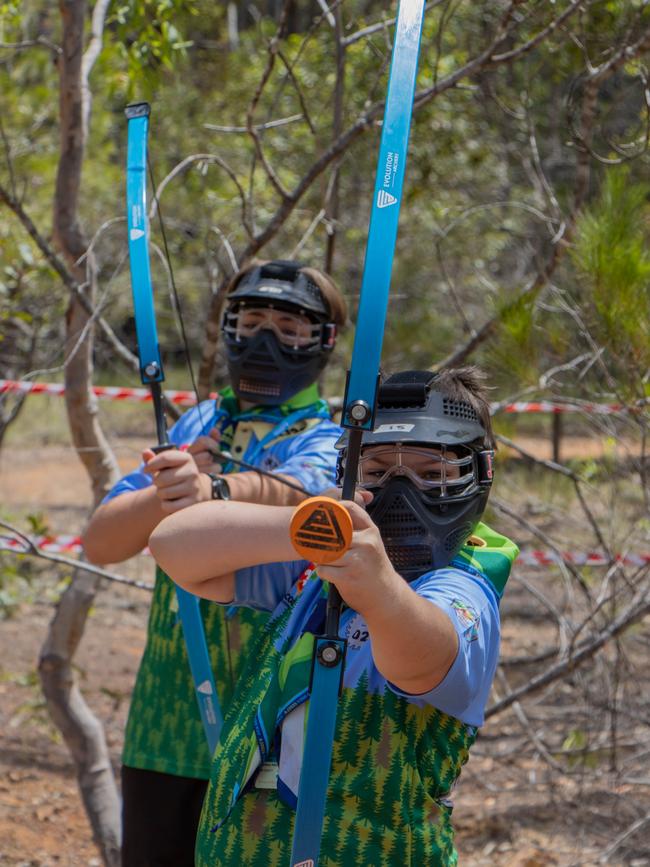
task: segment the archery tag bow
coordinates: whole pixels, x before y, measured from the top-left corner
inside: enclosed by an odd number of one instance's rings
[[[354,496],[363,431],[373,429],[377,396],[380,360],[405,168],[424,12],[425,0],[401,0],[398,12],[377,168],[352,358],[345,395],[342,425],[349,430],[342,494],[343,499],[352,500]],[[328,594],[325,634],[315,638],[309,713],[299,788],[291,861],[292,867],[315,867],[318,863],[339,696],[342,687],[346,641],[338,636],[342,597],[332,584]],[[294,535],[300,538],[299,553],[318,563],[328,562],[343,553],[351,525],[349,515],[339,502],[325,498],[314,498],[301,506],[292,525]],[[337,553],[330,543],[332,536],[342,541]],[[326,527],[330,533],[318,532]]]
[[[125,111],[128,123],[127,167],[127,217],[130,266],[141,381],[150,387],[154,407],[158,444],[153,450],[158,452],[175,447],[169,442],[163,406],[161,384],[165,380],[158,342],[149,256],[149,230],[147,208],[147,150],[150,107],[147,102],[128,105]],[[184,638],[201,717],[211,756],[216,746],[222,723],[222,719],[200,611],[199,598],[177,586],[176,591]]]

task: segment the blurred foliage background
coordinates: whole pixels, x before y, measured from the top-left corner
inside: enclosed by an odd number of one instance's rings
[[[599,85],[587,142],[581,141],[585,88],[589,73],[642,35],[650,17],[643,2],[584,2],[532,48],[516,53],[571,9],[571,3],[514,3],[512,33],[491,59],[416,108],[385,344],[385,367],[436,365],[460,348],[492,317],[500,326],[470,356],[487,367],[501,396],[535,392],[601,400],[642,398],[648,389],[647,114],[644,56],[633,56]],[[80,217],[98,259],[101,310],[127,345],[134,347],[124,223],[125,103],[135,100],[151,100],[151,153],[157,184],[187,157],[195,157],[163,187],[161,206],[191,342],[199,350],[210,300],[250,241],[242,222],[244,208],[254,234],[266,227],[281,202],[245,130],[247,110],[264,72],[281,14],[280,3],[134,2],[109,4],[100,56],[92,74],[92,117],[84,167]],[[57,48],[61,19],[54,3],[12,2],[0,4],[1,180],[15,191],[43,235],[48,233],[58,148]],[[336,33],[318,3],[287,4],[279,55],[255,107],[254,124],[293,119],[260,132],[266,157],[285,189],[292,190],[332,141],[336,77]],[[317,178],[258,256],[296,256],[322,267],[334,231],[333,273],[354,307],[359,289],[379,132],[376,123]],[[60,364],[61,326],[67,294],[19,224],[6,210],[0,212],[0,314],[3,325],[0,364],[9,377]],[[419,70],[418,90],[428,92],[481,53],[497,30],[509,3],[436,2],[429,4]],[[390,48],[389,11],[379,2],[343,2],[338,8],[345,48],[341,129],[348,129],[370,103],[384,99]],[[153,252],[161,344],[172,367],[183,356],[169,295],[166,264]],[[99,335],[96,348],[97,378],[102,381],[135,382]],[[351,330],[330,370],[327,391],[340,394],[350,349]],[[340,172],[338,213],[334,221],[321,213],[335,164]],[[586,189],[579,160],[588,148]],[[559,261],[547,278],[539,279],[555,256]],[[159,229],[153,224],[154,243],[160,244]]]

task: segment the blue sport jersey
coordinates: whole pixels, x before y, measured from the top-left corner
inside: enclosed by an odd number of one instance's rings
[[[128,767],[185,777],[208,779],[211,757],[204,733],[181,626],[176,589],[173,582],[158,568],[147,629],[147,641],[133,692],[125,736],[122,761]],[[189,445],[216,427],[220,435],[221,447],[235,457],[269,471],[276,471],[294,478],[312,495],[334,485],[336,457],[335,443],[341,430],[330,421],[327,405],[319,399],[313,385],[286,406],[241,411],[231,391],[226,389],[216,401],[206,401],[184,414],[170,431],[170,441],[177,446]],[[268,614],[242,608],[227,610],[201,599],[200,612],[220,708],[225,715],[236,692],[239,676],[248,659],[249,648],[264,629]],[[119,480],[103,502],[152,485],[152,478],[140,468]],[[224,465],[222,472],[238,472],[235,463]]]
[[[336,452],[334,445],[342,430],[329,419],[329,414],[323,401],[288,412],[280,407],[266,407],[243,412],[231,411],[234,400],[203,401],[185,413],[169,431],[170,442],[175,446],[191,445],[200,435],[206,435],[216,426],[222,434],[222,441],[234,457],[267,471],[274,471],[294,478],[311,496],[335,485]],[[106,502],[124,493],[144,488],[153,483],[151,478],[141,468],[123,477],[104,498]],[[235,465],[226,465],[221,472],[238,471]]]
[[[459,638],[459,647],[457,657],[443,681],[431,691],[422,695],[408,695],[386,681],[374,665],[368,631],[362,615],[348,608],[344,609],[338,634],[348,639],[344,686],[353,688],[365,673],[371,690],[390,689],[418,706],[430,705],[472,726],[481,726],[484,720],[484,712],[497,663],[499,650],[500,622],[497,596],[489,582],[476,572],[470,573],[454,566],[426,573],[410,585],[415,592],[445,612],[453,624]],[[235,598],[231,604],[274,612],[274,619],[278,617],[282,609],[296,597],[296,581],[308,565],[302,561],[256,566],[240,570],[236,573]],[[311,607],[300,606],[306,624],[314,618],[315,600]],[[298,631],[292,617],[292,635]]]

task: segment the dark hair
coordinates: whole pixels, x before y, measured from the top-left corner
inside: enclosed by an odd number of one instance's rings
[[[347,321],[348,310],[346,301],[340,290],[330,275],[320,269],[304,266],[299,270],[317,286],[327,307],[331,321],[341,328]],[[264,266],[273,260],[259,259],[252,259],[234,275],[227,288],[226,295],[226,300],[248,274],[256,268]]]
[[[444,368],[434,373],[430,384],[436,390],[441,392],[452,401],[459,401],[468,404],[475,410],[486,433],[482,445],[488,448],[495,448],[495,441],[490,410],[490,403],[487,396],[488,388],[484,383],[487,378],[487,374],[477,366],[466,366],[458,368]]]

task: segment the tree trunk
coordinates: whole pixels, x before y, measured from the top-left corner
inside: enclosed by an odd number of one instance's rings
[[[94,837],[107,867],[118,867],[120,860],[121,824],[119,798],[102,724],[92,713],[76,684],[72,664],[100,579],[77,572],[58,605],[39,658],[39,674],[51,717],[62,733],[75,763],[82,799],[92,827]],[[85,59],[83,51],[87,5],[85,0],[60,0],[59,5],[63,26],[63,49],[60,59],[60,132],[61,148],[54,205],[54,238],[74,275],[92,302],[94,291],[94,270],[92,258],[87,256],[85,269],[77,264],[87,249],[77,215],[85,143],[90,110],[89,71],[100,49],[104,18],[108,0],[98,0],[94,7],[92,40]],[[92,377],[93,324],[78,299],[71,295],[66,317],[65,373],[65,398],[72,440],[89,475],[95,506],[119,476],[119,467],[98,423],[96,399],[91,391]]]
[[[87,257],[85,269],[77,264],[86,251],[86,244],[79,226],[77,214],[85,141],[84,118],[89,116],[89,108],[83,104],[89,97],[82,74],[84,24],[86,12],[86,0],[59,0],[63,24],[63,51],[59,61],[60,77],[60,133],[61,149],[57,175],[54,209],[54,238],[76,279],[92,300],[94,276],[92,256]],[[65,387],[66,406],[73,442],[90,477],[95,504],[99,501],[119,476],[119,468],[101,429],[97,416],[97,401],[91,390],[92,372],[93,329],[89,322],[89,316],[75,296],[71,296],[66,316]]]
[[[76,683],[72,663],[77,648],[83,634],[89,609],[93,603],[101,578],[76,571],[72,582],[60,601],[39,658],[39,673],[50,716],[62,734],[75,763],[78,782],[83,802],[92,827],[94,837],[106,865],[119,867],[121,830],[119,798],[102,725],[89,709]]]

